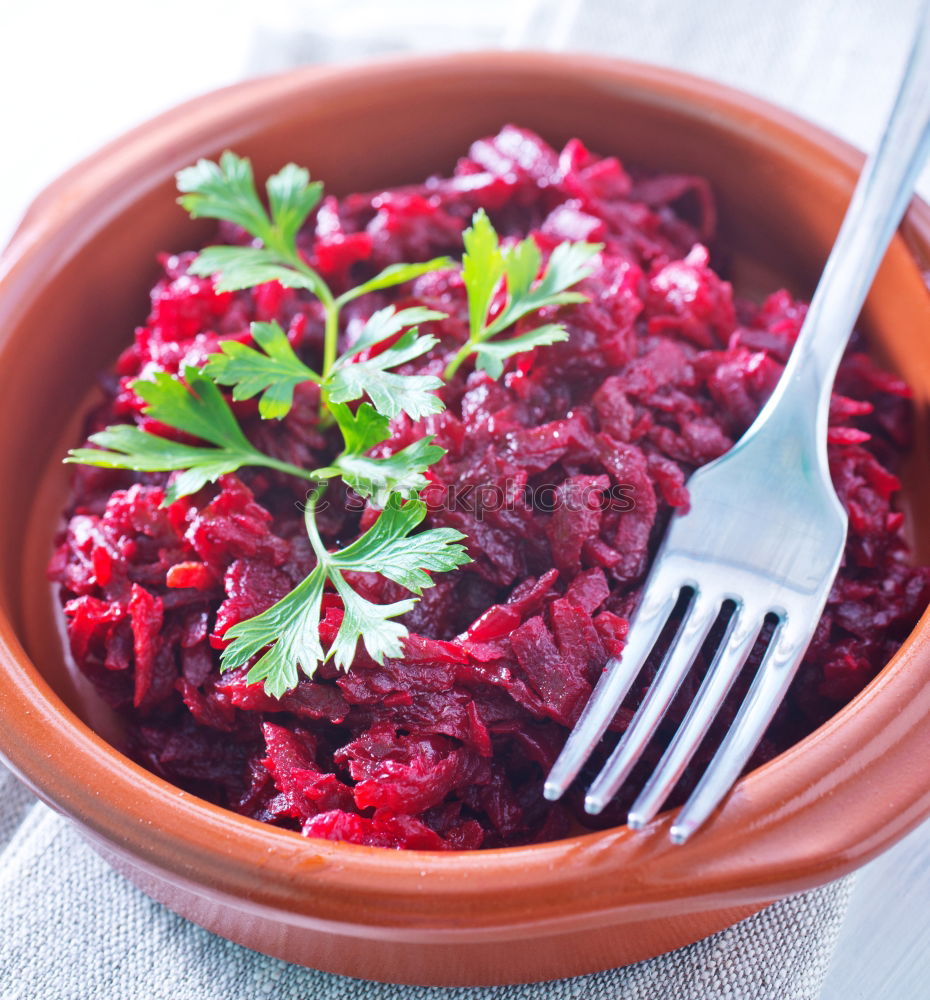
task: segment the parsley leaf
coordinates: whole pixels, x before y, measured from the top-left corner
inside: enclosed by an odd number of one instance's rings
[[[468,299],[469,317],[469,338],[447,365],[444,374],[448,380],[469,355],[477,354],[476,368],[486,370],[494,379],[502,375],[504,359],[533,348],[567,339],[568,333],[561,323],[552,323],[507,340],[491,340],[522,318],[547,306],[557,306],[587,301],[585,295],[566,290],[592,273],[592,258],[602,249],[602,245],[579,242],[559,244],[551,254],[545,270],[539,275],[542,259],[539,249],[531,236],[506,249],[501,247],[498,236],[484,210],[480,209],[475,215],[471,226],[463,235],[465,250],[462,273]],[[489,319],[492,305],[502,279],[505,283],[505,302],[495,319]]]
[[[301,361],[292,348],[284,331],[278,323],[253,322],[250,328],[253,339],[261,351],[234,340],[225,341],[219,345],[221,353],[211,355],[202,371],[220,385],[233,386],[232,397],[237,402],[260,394],[259,413],[265,419],[282,418],[290,411],[296,386],[306,381],[320,382],[320,376]]]
[[[368,394],[379,411],[390,418],[406,411],[413,419],[442,410],[444,404],[431,392],[443,384],[436,376],[403,376],[386,370],[415,359],[438,343],[432,336],[419,336],[415,327],[392,346],[366,362],[355,360],[361,352],[398,333],[412,324],[446,317],[444,313],[418,307],[398,311],[392,306],[377,312],[367,321],[355,343],[337,359],[327,380],[303,363],[292,349],[282,328],[276,323],[251,323],[251,334],[260,350],[233,340],[222,342],[219,353],[210,356],[203,371],[218,384],[233,386],[232,398],[237,401],[260,395],[259,412],[264,419],[284,417],[292,407],[294,388],[305,380],[320,383],[330,404],[342,404]]]
[[[330,402],[345,403],[367,395],[378,411],[391,419],[404,411],[414,420],[442,410],[445,405],[433,392],[444,384],[440,377],[429,375],[402,375],[388,370],[413,361],[433,348],[438,342],[432,335],[420,336],[416,327],[409,330],[390,347],[363,361],[355,360],[360,352],[396,333],[409,323],[444,317],[444,314],[425,309],[409,309],[395,312],[392,306],[374,314],[351,349],[337,359],[324,389]]]
[[[325,657],[319,637],[322,597],[327,578],[326,565],[320,561],[307,577],[281,600],[261,614],[233,625],[224,633],[224,639],[232,641],[221,653],[221,670],[228,670],[243,665],[266,647],[270,647],[251,668],[247,676],[248,683],[264,683],[266,694],[278,698],[298,685],[300,668],[310,677]]]
[[[415,307],[399,310],[392,306],[388,306],[371,315],[353,344],[337,360],[337,365],[342,365],[361,352],[399,333],[406,327],[412,327],[425,322],[446,318],[446,313],[421,307]],[[436,343],[435,338],[430,338],[430,348]]]
[[[306,513],[308,532],[318,563],[304,581],[264,613],[229,627],[223,638],[230,641],[221,656],[222,670],[234,669],[264,650],[247,675],[248,682],[264,682],[266,692],[277,698],[298,683],[298,668],[310,678],[321,662],[331,657],[343,671],[351,665],[359,639],[376,662],[402,654],[402,640],[407,634],[406,627],[392,620],[410,610],[415,601],[408,599],[387,605],[375,605],[356,593],[343,574],[348,571],[382,574],[418,596],[433,583],[430,572],[446,572],[470,560],[460,542],[465,536],[450,528],[430,529],[409,537],[427,514],[423,502],[392,497],[370,529],[344,549],[327,552],[314,524],[319,490],[310,498]],[[323,590],[328,580],[344,603],[344,618],[331,648],[324,653],[318,633]]]
[[[426,262],[410,264],[396,264],[390,265],[374,277],[342,294],[337,300],[341,305],[370,292],[380,290],[400,284],[436,270],[448,268],[454,265],[449,257],[439,257]]]
[[[585,302],[588,298],[581,293],[564,291],[592,274],[591,258],[602,249],[602,244],[577,243],[561,243],[553,250],[545,271],[536,286],[531,287],[536,274],[529,271],[533,266],[537,273],[540,265],[540,254],[533,238],[528,238],[505,253],[505,263],[508,297],[507,305],[501,313],[487,328],[487,336],[492,336],[504,330],[529,313],[544,307]]]
[[[99,448],[71,450],[65,462],[140,471],[178,471],[182,473],[168,485],[164,501],[166,505],[243,466],[265,466],[309,479],[312,474],[266,455],[255,448],[244,435],[229,406],[212,380],[195,368],[185,367],[182,380],[163,372],[156,373],[153,380],[135,380],[130,386],[147,404],[143,412],[154,420],[176,430],[211,443],[214,447],[188,445],[127,425],[115,425],[93,435],[88,439]]]
[[[328,468],[316,471],[315,475],[324,479],[338,474],[362,498],[372,498],[376,505],[384,506],[394,492],[406,497],[416,493],[427,485],[425,471],[445,454],[445,450],[432,444],[432,437],[419,439],[398,452],[383,458],[369,457],[366,452],[389,437],[389,419],[376,411],[368,402],[363,402],[354,414],[346,404],[330,404],[343,435],[345,446],[343,451]]]
[[[462,276],[467,292],[469,316],[470,340],[475,341],[481,337],[494,294],[505,271],[505,261],[499,245],[498,236],[484,210],[480,209],[474,216],[472,225],[462,233],[465,250],[462,263]]]
[[[190,273],[202,277],[213,276],[216,289],[221,292],[236,291],[249,288],[272,281],[277,281],[284,287],[305,289],[322,299],[329,294],[322,278],[309,268],[299,269],[273,252],[261,247],[210,246],[202,250],[189,266]]]
[[[367,401],[360,404],[354,413],[349,406],[343,403],[330,403],[330,408],[343,435],[345,452],[361,454],[390,437],[389,418],[375,410]]]
[[[281,244],[280,248],[288,252],[294,246],[297,235],[310,213],[320,202],[323,192],[322,182],[310,182],[309,170],[290,163],[268,179],[266,186],[273,224]]]
[[[388,503],[371,528],[347,547],[329,556],[333,565],[342,570],[378,573],[418,595],[425,589],[435,585],[428,572],[447,572],[470,561],[463,546],[455,543],[465,539],[462,533],[450,528],[430,529],[408,538],[411,533],[426,517],[426,504],[416,499],[404,501],[395,495]]]
[[[308,171],[290,163],[268,179],[266,186],[270,215],[258,194],[250,161],[226,150],[218,164],[202,159],[193,167],[180,171],[175,178],[182,195],[177,201],[195,218],[210,218],[234,222],[246,230],[261,246],[213,246],[201,251],[189,267],[191,273],[200,276],[214,276],[218,291],[236,291],[274,280],[285,286],[309,290],[329,308],[334,308],[333,296],[322,277],[305,262],[296,245],[297,234],[322,197],[323,187],[319,182],[311,183]]]
[[[229,406],[211,379],[204,376],[198,369],[189,366],[184,369],[183,380],[163,372],[157,372],[152,380],[136,379],[129,387],[147,403],[143,413],[155,420],[233,452],[250,453],[255,451],[242,432]]]
[[[269,178],[266,187],[271,212],[270,216],[259,198],[250,161],[227,150],[221,156],[218,164],[202,158],[195,166],[180,171],[176,176],[177,186],[182,195],[178,200],[193,218],[211,218],[233,222],[264,243],[264,248],[287,258],[293,253],[297,233],[322,197],[323,187],[319,182],[311,183],[308,171],[291,163]]]
[[[445,454],[445,449],[431,444],[433,436],[419,439],[398,452],[384,458],[372,458],[363,454],[347,452],[339,456],[333,464],[344,481],[363,498],[371,497],[376,505],[384,505],[391,495],[412,496],[428,485],[424,472]]]
[[[493,340],[480,342],[473,348],[476,355],[476,367],[487,372],[495,380],[500,377],[504,369],[503,361],[516,354],[539,347],[566,340],[568,335],[564,327],[559,324],[546,324],[518,336],[499,341]]]
[[[147,432],[130,425],[115,425],[92,435],[89,440],[97,448],[77,448],[69,451],[65,462],[115,469],[130,469],[143,472],[166,471],[178,471],[182,473],[172,481],[167,488],[164,505],[172,503],[182,496],[196,492],[209,482],[234,471],[245,463],[245,454],[228,450],[187,445]]]
[[[193,275],[213,277],[218,291],[236,291],[274,280],[287,287],[308,290],[319,299],[325,310],[324,352],[321,377],[325,383],[337,363],[339,316],[342,306],[362,295],[400,284],[452,264],[446,256],[420,263],[390,265],[373,278],[335,297],[322,276],[306,262],[296,243],[298,233],[322,197],[323,187],[319,182],[311,182],[308,171],[290,163],[266,182],[269,211],[265,209],[257,190],[250,161],[228,151],[223,153],[218,164],[204,159],[177,174],[181,205],[193,216],[231,221],[243,227],[261,246],[211,246],[200,252],[188,269]],[[383,369],[392,365],[382,364],[376,394],[391,408],[390,417],[406,407],[394,407],[389,396],[398,383],[383,377]],[[412,392],[410,405],[423,414],[437,411],[436,402],[423,401],[424,383],[408,387]],[[276,414],[288,397],[284,389],[272,391],[267,405]],[[349,401],[362,395],[344,385],[337,390],[337,401]],[[328,421],[325,392],[320,406],[323,423]],[[435,319],[444,314],[422,309],[417,311]],[[347,381],[356,381],[362,373],[353,373]]]
[[[406,627],[392,619],[409,612],[417,602],[412,598],[386,605],[378,605],[364,598],[352,589],[340,572],[332,570],[330,574],[334,586],[343,603],[344,617],[328,655],[332,657],[337,667],[345,671],[349,669],[355,656],[358,640],[362,637],[368,654],[379,663],[386,657],[398,657],[403,653],[402,640],[408,633]]]
[[[250,161],[226,150],[221,156],[218,164],[202,158],[193,166],[180,171],[176,176],[177,187],[183,194],[177,201],[194,218],[210,218],[232,222],[267,244],[271,238],[271,223],[257,193]]]

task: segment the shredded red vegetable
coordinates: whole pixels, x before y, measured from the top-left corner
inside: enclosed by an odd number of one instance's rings
[[[779,290],[759,305],[740,300],[709,262],[715,232],[714,200],[705,179],[673,175],[639,176],[572,139],[560,153],[529,132],[511,126],[473,145],[451,175],[400,189],[325,199],[300,237],[311,262],[338,291],[395,262],[461,254],[461,233],[480,206],[506,237],[534,236],[544,253],[565,239],[604,242],[595,273],[579,286],[591,301],[558,310],[571,340],[515,357],[499,382],[463,366],[442,393],[447,409],[418,423],[395,420],[389,451],[430,433],[448,453],[431,471],[428,523],[466,532],[474,562],[441,578],[404,620],[411,631],[404,658],[376,665],[361,650],[345,675],[328,666],[277,701],[244,680],[245,668],[221,675],[217,664],[226,628],[267,608],[307,574],[312,558],[298,508],[306,483],[251,469],[162,510],[164,476],[79,467],[50,576],[59,583],[73,658],[104,700],[125,718],[127,751],[159,776],[243,815],[315,836],[392,848],[473,849],[558,839],[582,824],[615,824],[645,773],[642,767],[599,821],[584,815],[577,791],[555,805],[542,800],[541,783],[609,656],[620,652],[645,571],[672,510],[687,506],[686,476],[725,451],[749,424],[778,378],[804,316],[805,305]],[[930,597],[930,571],[911,567],[893,499],[899,483],[889,468],[908,445],[908,389],[853,345],[841,367],[831,413],[829,448],[834,481],[851,518],[844,564],[800,674],[752,762],[755,766],[806,735],[859,692],[885,664],[915,623]],[[249,341],[249,321],[277,319],[306,363],[318,366],[323,334],[320,306],[308,295],[273,284],[226,295],[186,272],[193,253],[162,256],[150,315],[103,383],[106,399],[88,420],[87,434],[119,420],[153,428],[128,384],[132,379],[203,362],[224,338]],[[428,325],[441,344],[415,365],[436,375],[468,335],[462,278],[450,268],[348,306],[344,337],[351,341],[368,315],[388,304],[443,309],[451,318]],[[235,404],[244,428],[264,451],[299,466],[326,465],[336,442],[316,424],[316,388],[304,386],[286,420],[261,422],[252,403]],[[319,520],[327,545],[344,545],[366,528],[376,513],[334,490]],[[383,578],[354,578],[356,589],[382,604],[407,596]],[[327,595],[320,630],[325,643],[334,637],[343,613],[337,596]],[[661,736],[681,718],[701,678],[697,669],[677,698]],[[622,732],[649,681],[649,666],[611,728]],[[679,800],[713,750],[712,736],[678,788]],[[228,225],[220,239],[240,243],[245,234]]]

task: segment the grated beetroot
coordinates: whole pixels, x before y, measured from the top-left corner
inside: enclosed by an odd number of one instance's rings
[[[566,238],[604,242],[595,273],[581,285],[590,301],[558,311],[571,340],[513,358],[500,382],[462,368],[442,393],[448,409],[415,425],[399,418],[385,449],[395,451],[427,432],[447,451],[424,493],[431,524],[464,530],[475,562],[440,579],[405,619],[411,633],[404,658],[375,664],[361,651],[346,675],[327,666],[279,700],[245,681],[246,666],[220,676],[218,658],[227,628],[268,608],[309,572],[311,555],[298,506],[304,486],[278,473],[250,469],[161,509],[166,476],[78,468],[50,576],[59,583],[72,655],[105,701],[125,717],[128,752],[158,775],[242,814],[313,836],[393,848],[474,849],[559,838],[587,818],[577,796],[553,805],[542,800],[541,783],[608,657],[621,651],[644,573],[671,512],[688,504],[685,478],[694,468],[724,453],[747,426],[776,382],[803,321],[805,306],[780,290],[758,305],[735,299],[731,287],[709,264],[716,214],[709,185],[701,177],[631,175],[616,159],[594,156],[576,139],[557,152],[532,133],[510,126],[475,143],[451,176],[396,190],[325,199],[300,236],[303,251],[338,292],[390,264],[461,252],[461,231],[481,206],[506,238],[534,237],[545,254]],[[871,681],[911,629],[930,597],[930,570],[911,567],[893,499],[899,482],[889,468],[908,444],[908,388],[874,366],[855,342],[840,369],[831,411],[829,450],[833,478],[851,519],[845,561],[796,683],[752,761],[755,766],[811,731]],[[149,318],[103,382],[106,401],[88,418],[88,434],[118,420],[157,430],[129,386],[132,379],[203,362],[224,338],[248,342],[250,321],[277,319],[306,363],[318,366],[323,334],[320,306],[306,294],[272,283],[234,295],[186,272],[193,253],[162,256]],[[358,300],[346,309],[345,339],[351,342],[370,313],[389,304],[427,306],[450,314],[429,326],[441,343],[417,365],[435,375],[467,336],[467,310],[461,276],[449,269]],[[252,403],[234,404],[246,431],[265,452],[300,466],[326,465],[336,443],[316,423],[317,389],[305,385],[285,421],[262,423]],[[319,522],[328,545],[347,544],[377,514],[334,489]],[[383,604],[402,597],[394,583],[356,574],[352,586]],[[332,641],[343,615],[337,597],[326,595],[320,628],[324,643]],[[686,680],[661,735],[680,720],[700,681],[700,668]],[[655,668],[649,665],[611,727],[623,731]],[[599,822],[616,823],[629,799],[625,790]],[[224,225],[220,239],[241,244],[244,232]],[[694,782],[690,770],[677,790],[679,798]],[[698,769],[714,749],[711,738],[695,765]]]

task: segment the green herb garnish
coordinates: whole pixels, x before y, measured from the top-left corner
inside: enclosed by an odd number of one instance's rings
[[[371,498],[377,506],[383,506],[393,493],[412,497],[427,485],[425,471],[445,454],[444,449],[431,444],[432,437],[421,438],[396,453],[383,458],[371,458],[366,452],[390,437],[388,417],[374,409],[369,403],[363,402],[354,413],[347,405],[339,403],[329,404],[344,438],[344,449],[330,466],[314,473],[321,478],[339,475],[345,483],[363,498]]]
[[[601,244],[579,242],[559,244],[552,253],[544,271],[537,282],[542,259],[540,251],[533,238],[528,237],[509,249],[501,248],[498,236],[483,209],[475,214],[471,227],[464,232],[463,280],[467,291],[469,312],[469,338],[446,366],[444,376],[449,380],[468,356],[476,354],[476,368],[487,371],[492,378],[499,378],[503,371],[503,361],[516,354],[567,339],[568,333],[562,323],[547,323],[516,337],[500,340],[493,339],[525,316],[547,306],[555,306],[588,301],[582,293],[566,291],[592,273],[591,259],[603,248]],[[494,297],[502,278],[505,282],[506,296],[504,306],[492,321],[489,316]]]
[[[181,474],[168,484],[164,501],[167,505],[244,466],[263,466],[308,479],[314,478],[314,473],[264,455],[247,440],[222,394],[213,381],[196,368],[189,367],[184,370],[184,381],[159,371],[152,380],[136,379],[130,386],[147,404],[144,413],[168,427],[211,443],[213,447],[189,445],[125,424],[114,425],[90,436],[89,441],[98,447],[71,449],[64,461],[108,468],[142,471],[177,471]]]
[[[274,280],[288,287],[305,289],[316,295],[326,311],[324,353],[320,377],[325,383],[336,361],[340,310],[346,303],[366,293],[398,285],[428,272],[453,265],[447,257],[420,263],[391,265],[373,278],[339,296],[334,295],[322,277],[308,265],[296,245],[298,231],[322,198],[323,184],[310,181],[308,170],[289,163],[266,183],[270,214],[265,210],[257,191],[250,162],[229,151],[223,153],[218,164],[202,159],[196,165],[178,172],[179,203],[195,218],[203,217],[229,221],[241,226],[262,245],[246,247],[217,246],[205,248],[191,264],[191,274],[214,277],[218,291],[236,291]]]
[[[404,376],[388,370],[412,361],[433,348],[438,342],[433,336],[420,336],[415,324],[443,318],[447,314],[423,308],[396,309],[388,307],[374,314],[367,322],[355,344],[334,361],[327,376],[316,372],[301,361],[291,347],[283,330],[277,323],[252,323],[251,332],[259,350],[233,340],[220,344],[221,354],[211,356],[204,370],[216,383],[233,387],[233,400],[244,400],[260,394],[259,411],[264,418],[281,418],[290,411],[296,386],[307,380],[318,384],[329,402],[342,403],[356,400],[367,394],[379,411],[392,418],[404,411],[413,419],[441,411],[444,405],[433,392],[444,384],[439,377],[418,375]],[[411,327],[395,344],[368,360],[356,360],[360,353],[398,333],[406,327]]]
[[[329,400],[336,403],[345,403],[367,395],[378,410],[390,418],[404,412],[415,420],[445,408],[433,391],[443,386],[443,380],[435,376],[419,375],[400,375],[389,370],[407,364],[431,350],[438,342],[433,336],[419,336],[416,328],[408,330],[390,347],[366,360],[358,360],[358,355],[364,350],[393,336],[409,324],[444,318],[445,314],[421,308],[412,308],[396,312],[391,306],[374,314],[351,349],[336,360],[324,389]]]
[[[414,421],[443,410],[441,377],[401,371],[437,347],[436,337],[419,333],[419,325],[446,317],[427,308],[383,309],[371,315],[353,344],[339,353],[340,310],[351,300],[454,264],[445,257],[421,263],[391,265],[374,277],[336,296],[301,253],[296,238],[324,192],[305,169],[289,164],[266,181],[267,208],[257,190],[249,161],[226,151],[217,163],[204,160],[178,174],[179,202],[192,216],[235,222],[253,238],[250,246],[208,246],[192,262],[190,273],[212,277],[219,291],[235,291],[271,281],[309,292],[321,302],[325,317],[323,357],[318,371],[299,358],[278,322],[251,324],[252,345],[226,340],[201,370],[187,366],[180,377],[158,372],[153,379],[136,379],[130,386],[145,402],[144,414],[163,426],[205,444],[191,444],[130,425],[116,425],[90,436],[92,447],[72,450],[65,461],[115,468],[179,473],[168,483],[164,503],[169,504],[242,467],[267,467],[314,483],[305,510],[305,526],[317,562],[305,580],[265,612],[228,628],[220,667],[235,669],[257,657],[246,678],[263,684],[269,694],[278,698],[330,657],[341,669],[349,669],[360,638],[374,660],[401,655],[406,629],[397,620],[434,581],[429,574],[450,571],[470,561],[460,532],[445,527],[414,532],[426,516],[426,507],[416,496],[427,484],[426,473],[445,453],[425,435],[396,453],[371,453],[390,439],[390,421],[403,414]],[[544,307],[584,301],[584,295],[566,290],[590,273],[589,260],[601,247],[578,242],[557,246],[540,276],[541,255],[532,238],[504,250],[485,212],[479,211],[464,236],[463,276],[469,305],[469,339],[446,366],[446,379],[473,353],[478,367],[499,378],[506,357],[566,338],[564,326],[551,322],[506,340],[497,337],[520,319]],[[229,387],[234,402],[257,398],[260,417],[281,420],[290,412],[298,386],[315,383],[320,391],[320,422],[340,431],[343,446],[328,466],[305,470],[262,453],[247,439],[218,386]],[[329,552],[320,536],[315,513],[329,480],[337,479],[382,510],[372,526],[353,543]],[[351,573],[377,573],[407,590],[414,596],[385,606],[369,602],[351,584]],[[323,650],[319,634],[323,594],[329,586],[341,599],[345,616],[330,649]],[[503,279],[507,293],[503,307],[491,320],[492,303]]]
[[[277,322],[253,322],[250,327],[251,336],[258,349],[236,341],[225,341],[219,346],[222,353],[212,355],[202,371],[218,384],[232,387],[232,400],[241,401],[260,395],[259,412],[263,419],[280,419],[287,415],[293,404],[294,389],[308,380],[320,384],[321,376],[301,361],[292,348],[283,329]]]
[[[235,668],[265,649],[246,677],[251,682],[264,681],[266,691],[276,698],[295,686],[299,680],[298,667],[310,677],[320,663],[332,656],[337,666],[345,670],[351,665],[359,638],[372,658],[381,663],[386,656],[400,656],[407,629],[393,619],[409,611],[416,601],[412,598],[386,605],[376,605],[357,594],[344,575],[345,571],[379,573],[418,596],[435,583],[428,573],[449,571],[469,561],[466,551],[458,542],[465,536],[451,528],[431,529],[410,535],[426,516],[425,503],[392,496],[374,525],[351,544],[336,552],[328,552],[318,534],[314,514],[320,491],[312,493],[306,509],[306,527],[318,563],[309,575],[292,591],[264,613],[228,628],[224,638],[233,640],[222,653],[223,669]],[[342,600],[345,614],[332,646],[324,652],[318,634],[322,597],[328,581]]]

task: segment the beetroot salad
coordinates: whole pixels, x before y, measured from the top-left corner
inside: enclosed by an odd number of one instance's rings
[[[449,256],[457,263],[351,300],[341,316],[340,340],[349,345],[377,309],[417,307],[447,314],[422,325],[438,342],[408,366],[408,374],[440,375],[468,338],[469,315],[461,269],[463,231],[482,208],[505,243],[531,236],[544,257],[565,240],[604,244],[578,289],[587,300],[542,309],[542,320],[564,323],[569,339],[515,354],[496,379],[467,359],[437,391],[446,409],[415,420],[401,412],[374,453],[388,456],[430,434],[446,454],[427,471],[425,526],[461,531],[472,562],[442,574],[401,620],[409,631],[402,655],[377,663],[360,644],[347,672],[328,661],[279,698],[245,679],[250,663],[219,670],[227,630],[271,607],[307,577],[315,558],[303,522],[308,483],[273,468],[245,468],[163,506],[169,473],[119,471],[79,465],[49,574],[59,587],[75,664],[125,722],[126,751],[158,776],[237,813],[311,836],[393,848],[473,850],[557,839],[584,825],[616,825],[701,683],[701,664],[687,678],[657,740],[616,800],[597,820],[583,813],[580,790],[553,804],[543,800],[541,784],[608,659],[621,651],[645,573],[670,516],[689,502],[685,481],[692,470],[724,453],[748,426],[777,382],[804,317],[805,304],[778,290],[760,304],[740,300],[710,263],[716,223],[712,192],[701,177],[638,174],[572,140],[559,152],[528,131],[510,126],[474,144],[450,176],[373,194],[323,198],[296,237],[302,254],[337,294],[393,264]],[[882,668],[917,621],[930,596],[930,571],[909,565],[892,469],[908,444],[908,388],[875,366],[855,340],[840,368],[831,407],[829,451],[833,480],[850,519],[845,558],[818,630],[790,692],[753,759],[754,767],[802,738],[854,697]],[[317,297],[271,280],[244,291],[221,292],[211,278],[190,274],[194,252],[162,256],[147,321],[102,382],[105,400],[88,419],[87,434],[118,423],[158,431],[131,382],[202,367],[226,340],[251,345],[250,323],[277,321],[302,362],[318,368],[324,344],[324,315]],[[305,382],[282,420],[261,420],[255,400],[236,401],[233,409],[250,442],[282,463],[313,469],[328,466],[336,447],[333,428],[320,421],[320,392]],[[378,508],[342,484],[328,490],[316,516],[322,542],[333,552],[351,544],[378,518]],[[374,573],[356,573],[353,587],[383,606],[410,596],[400,585]],[[343,621],[344,601],[330,588],[322,596],[318,635],[331,644]],[[677,801],[690,790],[732,714],[725,712],[677,788]],[[610,728],[623,732],[656,669],[649,663]],[[234,223],[222,223],[217,242],[242,246],[249,237]],[[748,679],[742,677],[731,697],[737,705]],[[607,745],[577,786],[600,767]]]

